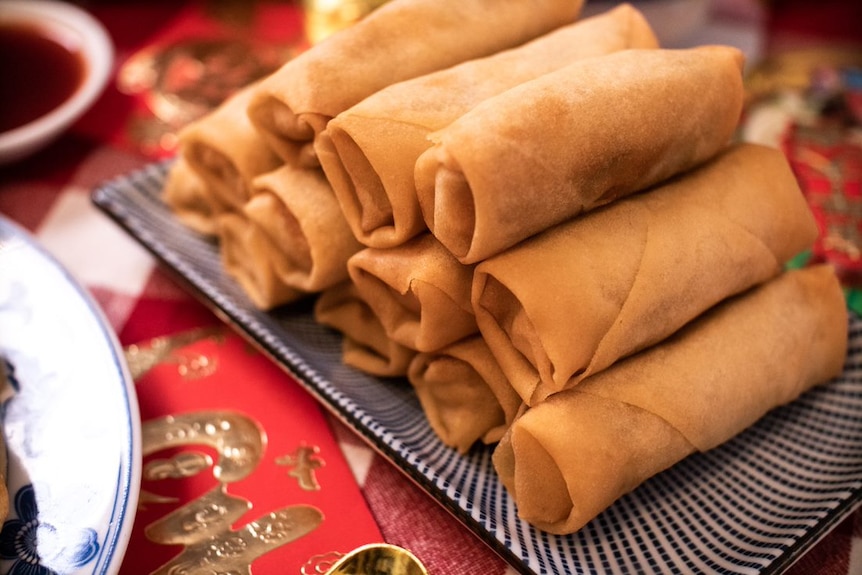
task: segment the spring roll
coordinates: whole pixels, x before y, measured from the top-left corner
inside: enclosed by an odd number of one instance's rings
[[[446,126],[481,102],[510,88],[581,59],[630,48],[658,48],[658,43],[644,16],[629,4],[624,4],[603,14],[559,28],[522,46],[386,87],[336,116],[316,140],[315,148],[322,166],[333,186],[355,235],[366,246],[381,248],[396,246],[426,230],[416,196],[413,174],[416,159],[431,145],[427,135]]]
[[[742,53],[733,47],[709,46],[683,50],[627,50],[584,60],[515,87],[480,104],[447,127],[429,136],[435,144],[421,155],[415,166],[417,195],[427,227],[463,264],[481,261],[561,221],[657,183],[707,160],[728,144],[738,122],[743,104]]]
[[[476,335],[461,340],[436,352],[418,354],[409,366],[408,379],[416,392],[430,425],[443,443],[465,453],[478,441],[489,444],[499,441],[514,419],[522,404],[520,398],[509,383],[481,336]]]
[[[317,161],[312,144],[315,134],[320,133],[331,118],[388,85],[518,45],[576,19],[583,4],[583,0],[495,0],[393,0],[376,9],[357,23],[331,36],[294,59],[262,81],[249,107],[249,115],[271,146],[285,161],[313,167]]]
[[[847,350],[848,316],[842,291],[833,269],[826,265],[788,272],[716,307],[666,341],[629,358],[526,411],[514,423],[492,455],[501,480],[516,502],[519,516],[540,529],[559,534],[575,532],[628,491],[692,453],[708,451],[737,435],[774,408],[792,401],[807,390],[841,374]]]
[[[253,84],[229,97],[213,111],[183,128],[178,136],[179,153],[184,157],[190,168],[206,183],[206,188],[213,196],[210,203],[213,212],[218,213],[227,210],[239,211],[251,195],[252,183],[256,176],[272,171],[282,163],[253,127],[245,112],[254,88]]]
[[[244,209],[251,219],[266,229],[296,266],[295,272],[284,279],[288,284],[310,292],[317,292],[348,279],[346,263],[348,259],[362,247],[352,235],[330,185],[321,170],[304,170],[285,165],[277,170],[255,178],[255,196]],[[251,209],[257,203],[261,204],[258,209]]]
[[[226,212],[216,218],[220,258],[225,273],[236,281],[254,306],[263,310],[270,310],[306,297],[308,293],[289,286],[284,282],[277,267],[271,261],[275,259],[280,262],[281,258],[271,239],[257,226],[242,213]]]
[[[619,359],[658,342],[719,301],[779,274],[787,260],[811,246],[818,234],[817,224],[786,158],[779,150],[754,144],[737,144],[707,163],[649,191],[629,197],[559,225],[477,265],[474,278],[473,304],[479,328],[510,380],[530,405],[607,367]]]
[[[171,211],[184,225],[205,236],[215,236],[217,232],[217,218],[219,214],[229,210],[228,206],[221,203],[208,189],[201,177],[190,168],[187,161],[182,155],[178,155],[167,172],[161,199]]]
[[[348,260],[348,271],[360,294],[380,319],[388,336],[400,344],[421,352],[436,351],[478,331],[470,300],[473,266],[466,266],[458,262],[429,234],[423,234],[397,247],[385,249],[364,248]]]
[[[416,352],[398,344],[387,336],[380,321],[369,306],[361,297],[352,281],[346,281],[323,291],[315,302],[314,313],[316,321],[340,332],[343,336],[342,353],[342,362],[370,374],[381,377],[406,376],[411,360],[415,357]]]
[[[285,164],[276,170],[259,176],[253,182],[254,192],[239,216],[222,218],[219,233],[225,269],[258,296],[252,298],[260,302],[269,301],[263,295],[279,284],[303,293],[316,293],[348,279],[347,259],[361,247],[350,231],[331,188],[320,170],[301,169]],[[274,299],[261,308],[268,309],[277,303]]]

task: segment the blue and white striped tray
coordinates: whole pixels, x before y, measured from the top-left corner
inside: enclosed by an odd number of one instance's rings
[[[862,502],[862,320],[852,316],[848,361],[843,376],[766,416],[753,427],[710,453],[694,455],[636,489],[574,535],[557,537],[535,529],[517,518],[515,506],[494,473],[489,448],[461,455],[443,445],[431,430],[409,385],[373,378],[342,365],[339,335],[315,323],[308,303],[269,313],[257,311],[236,283],[223,273],[216,245],[182,226],[162,204],[160,194],[168,165],[163,162],[117,179],[95,189],[92,201],[195,289],[205,302],[285,367],[317,398],[394,463],[522,573],[781,573]]]

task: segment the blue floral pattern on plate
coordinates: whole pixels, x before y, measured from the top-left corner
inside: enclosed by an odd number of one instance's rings
[[[7,489],[12,499],[10,512],[0,532],[0,573],[27,574],[111,575],[118,573],[131,532],[140,484],[140,420],[135,392],[119,343],[92,297],[23,229],[0,215],[0,354],[9,388],[0,398],[3,433],[8,456]]]
[[[62,540],[64,544],[57,550],[53,563],[67,565],[73,568],[79,568],[94,560],[100,548],[96,530],[89,528],[79,529],[68,538],[58,537],[56,527],[40,520],[33,484],[27,484],[18,490],[14,498],[15,517],[6,521],[0,531],[0,558],[13,561],[9,575],[50,575],[57,572],[42,565],[38,541],[43,539]],[[68,545],[77,540],[78,544]]]

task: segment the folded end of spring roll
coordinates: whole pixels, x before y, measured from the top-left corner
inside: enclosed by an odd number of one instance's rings
[[[461,264],[428,234],[423,234],[397,247],[385,249],[366,248],[353,255],[348,262],[348,272],[362,297],[374,309],[389,337],[408,348],[426,352],[436,351],[467,336],[478,332],[470,301],[470,289],[473,268]]]
[[[494,463],[506,488],[513,494],[521,517],[542,529],[559,534],[577,531],[621,496],[692,453],[715,448],[749,427],[771,410],[792,401],[806,391],[841,374],[846,356],[848,316],[842,290],[832,267],[825,265],[789,272],[714,307],[677,334],[584,380],[579,386],[558,393],[522,413],[495,450]]]
[[[354,234],[363,245],[378,248],[396,247],[426,230],[414,191],[412,162],[406,165],[398,160],[403,156],[416,157],[425,146],[426,131],[415,125],[399,125],[398,139],[393,142],[392,128],[386,120],[350,114],[350,110],[332,120],[325,131],[318,136],[315,146],[321,165],[329,178]]]
[[[349,230],[328,184],[320,171],[295,168],[288,164],[259,176],[253,181],[254,193],[239,212],[224,213],[219,217],[217,231],[223,264],[227,273],[236,279],[256,306],[262,309],[270,309],[320,291],[348,279],[347,260],[359,247]]]
[[[208,191],[207,185],[196,172],[191,169],[183,156],[179,155],[169,169],[161,198],[181,222],[198,233],[208,236],[215,236],[217,232],[217,215],[229,209],[213,197],[212,193]]]
[[[286,101],[287,96],[281,92],[279,79],[271,76],[255,88],[246,111],[250,122],[271,151],[286,163],[297,167],[312,168],[319,167],[319,162],[315,153],[313,143],[316,131],[323,129],[330,118],[321,114],[307,113],[296,113]],[[290,74],[284,71],[287,66],[295,66],[294,61],[290,61],[274,74],[284,74],[289,78],[284,81],[289,81]]]
[[[189,137],[182,146],[182,152],[192,169],[199,174],[213,194],[218,195],[218,203],[234,211],[240,210],[251,194],[252,181],[256,176],[275,169],[280,163],[261,142],[259,146],[242,144],[225,136],[226,141],[231,141],[243,146],[246,151],[255,150],[254,156],[262,161],[253,166],[240,166],[242,159],[230,156],[229,152],[200,139]]]
[[[412,361],[407,376],[416,392],[430,425],[442,442],[465,454],[478,440],[488,445],[499,441],[513,420],[521,405],[520,399],[511,387],[481,337],[474,335],[436,352],[418,354]]]
[[[479,327],[506,372],[530,405],[664,338],[719,301],[780,274],[786,261],[811,246],[817,235],[817,224],[782,151],[749,143],[732,146],[703,165],[651,189],[563,223],[479,264],[474,275],[473,303]]]
[[[208,188],[217,198],[219,203],[233,210],[239,210],[250,196],[252,180],[258,175],[275,169],[281,162],[265,143],[248,119],[246,109],[253,90],[256,84],[252,84],[231,96],[213,111],[183,128],[178,135],[178,147],[190,166],[207,184]]]
[[[318,292],[348,279],[347,259],[362,247],[352,235],[330,186],[320,170],[304,169],[285,165],[274,171],[260,176],[254,180],[255,194],[244,207],[244,214],[271,239],[272,262],[281,261],[282,265],[276,266],[283,281],[288,285],[306,292]]]
[[[476,238],[476,209],[471,186],[457,160],[441,144],[437,143],[420,155],[415,164],[414,177],[420,209],[428,229],[461,262],[477,262],[482,259],[471,254],[473,243],[479,243],[482,238]]]
[[[557,534],[575,533],[615,501],[635,488],[647,478],[671,466],[696,450],[684,437],[658,417],[637,407],[574,390],[565,392],[565,397],[552,397],[538,406],[527,410],[512,426],[494,451],[492,459],[501,481],[516,503],[519,517],[539,529]]]
[[[308,293],[287,285],[280,276],[278,269],[281,264],[281,254],[273,248],[270,238],[255,224],[242,214],[236,213],[225,213],[218,217],[218,226],[217,230],[222,264],[227,274],[235,279],[257,309],[268,310],[306,297]]]
[[[528,406],[536,402],[534,396],[543,378],[553,373],[553,367],[548,358],[548,354],[543,350],[544,345],[526,311],[514,293],[495,277],[480,267],[475,271],[473,288],[474,310],[479,330],[495,356],[513,387]],[[580,318],[568,316],[560,324],[567,326],[577,325]],[[537,285],[543,284],[540,277]]]
[[[344,338],[342,346],[342,359],[345,364],[370,374],[381,377],[397,377],[406,375],[411,361],[417,353],[397,343],[386,335],[382,325],[370,307],[361,297],[352,282],[347,281],[323,291],[315,302],[314,313],[316,321],[340,332]]]

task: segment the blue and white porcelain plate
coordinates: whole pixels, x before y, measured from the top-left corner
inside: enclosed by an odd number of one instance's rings
[[[117,574],[132,530],[140,483],[140,427],[137,401],[121,350],[115,336],[89,294],[23,229],[0,215],[0,356],[11,390],[0,411],[8,458],[7,483],[10,499],[9,514],[0,530],[0,573],[53,574]]]
[[[686,573],[780,574],[862,503],[862,318],[851,317],[848,359],[842,376],[771,413],[737,437],[711,452],[694,455],[651,479],[619,501],[574,535],[556,536],[537,530],[518,518],[515,505],[494,472],[490,449],[477,449],[464,456],[442,444],[431,429],[409,385],[371,377],[342,365],[340,336],[315,322],[308,302],[269,313],[256,310],[238,285],[222,271],[217,245],[184,227],[159,199],[169,164],[161,163],[114,180],[94,191],[93,201],[171,269],[188,282],[209,305],[289,370],[310,392],[386,456],[522,574]]]

